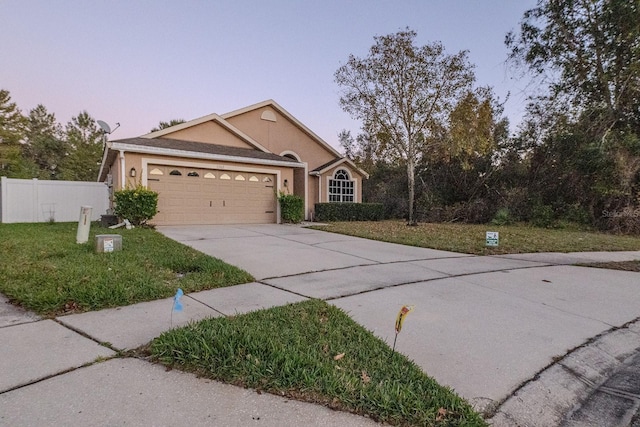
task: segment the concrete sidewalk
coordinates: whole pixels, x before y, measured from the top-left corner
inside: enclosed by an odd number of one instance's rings
[[[616,372],[627,372],[633,364],[630,356],[640,349],[640,326],[635,322],[640,316],[640,274],[635,273],[569,266],[567,254],[531,254],[519,256],[479,257],[389,244],[288,226],[161,227],[160,232],[249,271],[259,282],[190,294],[183,298],[184,311],[172,313],[172,299],[43,320],[15,309],[0,311],[0,425],[44,425],[48,424],[105,425],[136,424],[153,425],[213,424],[218,425],[374,425],[371,420],[273,396],[227,386],[131,358],[114,358],[119,352],[143,346],[164,331],[205,317],[229,315],[320,297],[347,311],[351,317],[389,343],[393,340],[395,315],[402,304],[416,304],[416,310],[408,317],[396,346],[439,382],[451,387],[481,410],[495,413],[494,425],[550,425],[573,412]],[[571,254],[572,258],[604,261],[640,259],[640,252]],[[581,388],[552,369],[562,365],[565,371],[582,365],[584,371],[571,378],[581,384],[586,377],[593,385]],[[534,393],[554,393],[563,404],[551,406]],[[541,411],[554,415],[548,418],[534,417]]]
[[[346,425],[360,427],[379,425],[369,419],[311,404],[215,382],[178,371],[168,371],[164,367],[131,357],[118,357],[117,351],[135,348],[146,343],[171,327],[170,316],[173,299],[164,299],[120,308],[60,317],[54,320],[40,320],[34,316],[12,308],[0,312],[0,426],[43,426],[54,425],[87,426],[143,425],[168,426],[196,425],[293,427],[301,425],[342,427]],[[263,285],[248,284],[219,290],[214,294],[200,293],[183,298],[184,311],[173,315],[173,327],[206,317],[246,311],[274,305],[280,305],[304,299]],[[215,303],[218,309],[206,305],[195,298]]]

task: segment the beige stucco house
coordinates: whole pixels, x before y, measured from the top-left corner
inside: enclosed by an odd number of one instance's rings
[[[367,174],[333,148],[272,99],[225,114],[212,114],[181,124],[134,138],[110,141],[106,144],[98,181],[107,182],[112,191],[139,184],[146,186],[159,193],[158,213],[151,223],[158,225],[257,223],[275,223],[281,221],[277,199],[279,192],[298,195],[304,199],[306,219],[312,219],[315,202],[362,202],[362,180],[368,178]]]

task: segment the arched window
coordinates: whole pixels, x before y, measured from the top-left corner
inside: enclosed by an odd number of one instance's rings
[[[329,184],[328,188],[329,194],[329,202],[354,202],[354,180],[351,179],[349,173],[343,169],[338,169],[334,174],[333,178],[329,180]]]

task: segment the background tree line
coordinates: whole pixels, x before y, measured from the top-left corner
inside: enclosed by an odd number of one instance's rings
[[[84,110],[69,121],[64,128],[58,123],[53,113],[49,113],[44,105],[38,105],[25,116],[12,101],[9,91],[2,89],[0,93],[0,175],[12,178],[35,178],[51,180],[64,180],[93,181],[97,180],[103,149],[104,135],[95,120]]]
[[[640,2],[633,0],[540,0],[536,8],[526,11],[517,30],[506,35],[505,42],[512,71],[533,77],[533,90],[523,122],[513,133],[491,88],[476,87],[472,64],[468,62],[465,51],[448,56],[439,42],[417,47],[415,41],[416,33],[408,29],[386,36],[377,36],[366,58],[351,57],[336,71],[335,78],[342,90],[340,105],[363,124],[361,134],[354,136],[344,130],[340,135],[341,146],[372,176],[363,187],[365,201],[384,203],[388,217],[406,218],[411,225],[418,221],[456,221],[476,223],[526,221],[546,227],[577,223],[625,233],[640,233]]]
[[[74,117],[63,127],[57,122],[54,113],[49,113],[45,106],[38,105],[24,116],[12,100],[8,90],[0,89],[0,176],[26,179],[35,178],[49,180],[95,181],[99,173],[106,136],[97,124],[96,120],[84,110]],[[167,122],[162,121],[149,132],[161,130],[185,122],[183,119],[174,119]]]

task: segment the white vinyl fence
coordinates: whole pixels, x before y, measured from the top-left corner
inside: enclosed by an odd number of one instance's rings
[[[99,220],[101,215],[105,214],[109,206],[108,186],[104,183],[67,181],[52,181],[33,179],[15,179],[0,177],[0,222],[6,223],[54,222],[67,222],[78,221],[81,206],[92,206],[92,220]]]

